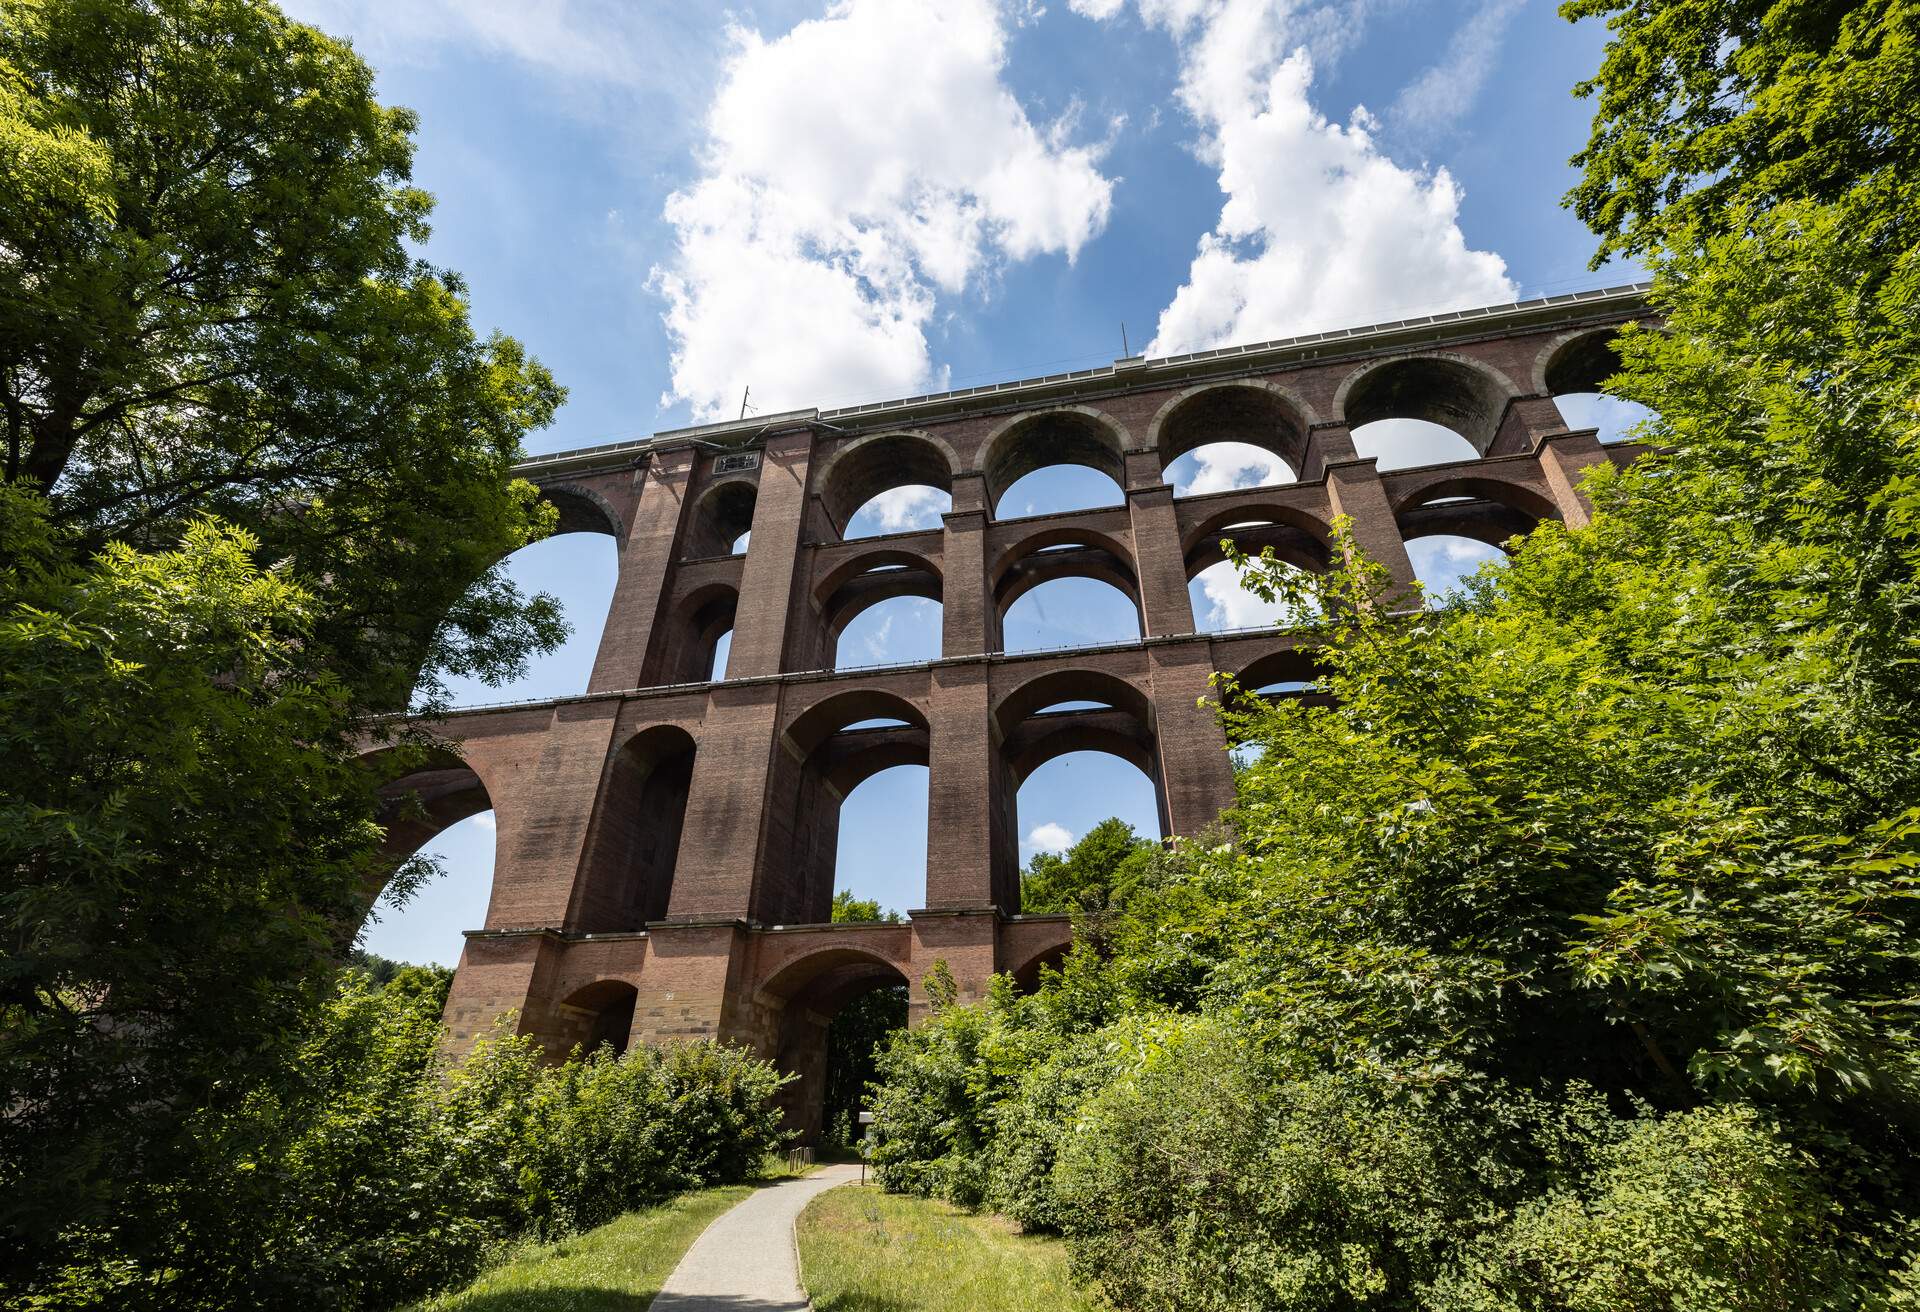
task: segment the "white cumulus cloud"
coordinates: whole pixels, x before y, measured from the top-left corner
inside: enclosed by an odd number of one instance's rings
[[[1351,41],[1366,4],[1309,6],[1294,0],[1137,0],[1139,18],[1170,33],[1183,60],[1178,99],[1200,129],[1199,155],[1217,166],[1224,200],[1215,229],[1201,237],[1185,283],[1162,313],[1150,353],[1166,354],[1511,299],[1516,290],[1497,254],[1470,249],[1458,224],[1461,193],[1448,171],[1402,166],[1381,150],[1374,118],[1361,107],[1344,123],[1332,121],[1312,104],[1313,47],[1335,52]],[[1077,0],[1073,7],[1093,17],[1111,17],[1121,6]]]
[[[938,528],[942,526],[942,517],[951,507],[951,495],[930,486],[907,485],[887,490],[877,495],[857,513],[856,518],[864,517],[871,520],[873,531],[889,533]]]
[[[980,287],[998,264],[1056,252],[1071,259],[1107,223],[1113,183],[1099,171],[1100,145],[1071,145],[1072,117],[1052,125],[1034,124],[1002,79],[1009,15],[991,0],[842,0],[824,15],[771,40],[741,27],[707,118],[701,177],[669,197],[664,214],[676,233],[676,253],[653,271],[673,346],[670,402],[687,401],[700,419],[729,414],[748,385],[763,410],[883,393],[898,394],[940,384],[926,336],[940,298]]]
[[[1294,482],[1295,474],[1284,459],[1246,443],[1220,442],[1203,445],[1195,450],[1191,475],[1175,478],[1175,493],[1179,496],[1200,495],[1228,490]]]
[[[1219,561],[1195,575],[1208,604],[1208,614],[1200,617],[1204,628],[1219,630],[1267,627],[1287,622],[1291,612],[1285,602],[1267,602],[1242,585],[1238,571],[1229,562]]]
[[[1031,830],[1023,846],[1032,851],[1063,852],[1072,846],[1075,837],[1070,830],[1056,822],[1046,822]]]

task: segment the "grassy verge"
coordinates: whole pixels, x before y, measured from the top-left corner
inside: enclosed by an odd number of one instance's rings
[[[735,1185],[690,1192],[657,1207],[629,1213],[599,1228],[548,1244],[526,1245],[464,1290],[438,1296],[415,1305],[411,1312],[642,1312],[689,1247],[712,1221],[752,1192],[752,1185]]]
[[[877,1188],[850,1186],[827,1190],[808,1205],[797,1226],[803,1281],[819,1312],[1089,1312],[1098,1306],[1091,1295],[1069,1281],[1065,1246],[1055,1239],[1023,1235],[1001,1217],[967,1215],[944,1204],[883,1194]]]

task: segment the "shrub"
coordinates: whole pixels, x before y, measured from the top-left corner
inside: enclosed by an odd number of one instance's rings
[[[1060,1145],[1084,1101],[1111,1079],[1118,1065],[1119,1042],[1104,1032],[1075,1039],[1023,1074],[1009,1097],[995,1108],[988,1154],[987,1200],[991,1206],[1032,1232],[1057,1232],[1061,1221],[1053,1174]]]
[[[1427,1305],[1436,1312],[1758,1312],[1871,1306],[1875,1300],[1836,1248],[1836,1209],[1823,1196],[1805,1162],[1750,1106],[1712,1107],[1640,1122],[1622,1140],[1605,1148],[1595,1177],[1578,1192],[1557,1192],[1524,1204],[1507,1224],[1467,1246],[1457,1266],[1430,1291]]]
[[[26,1291],[44,1308],[383,1309],[470,1278],[511,1239],[560,1235],[693,1187],[747,1177],[783,1139],[774,1098],[782,1077],[746,1052],[707,1041],[614,1054],[609,1047],[549,1066],[536,1042],[503,1025],[454,1066],[440,1056],[446,974],[406,969],[379,989],[362,972],[343,972],[339,990],[281,1080],[255,1090],[226,1113],[202,1112],[192,1124],[196,1169],[142,1190],[143,1232],[169,1236],[160,1246],[132,1249],[112,1227],[69,1235],[62,1259]]]

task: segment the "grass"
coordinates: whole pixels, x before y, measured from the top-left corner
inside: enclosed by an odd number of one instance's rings
[[[790,1172],[778,1158],[769,1158],[764,1177],[753,1184],[722,1186],[684,1194],[656,1207],[632,1212],[598,1228],[551,1243],[523,1245],[467,1288],[416,1303],[408,1312],[643,1312],[686,1251],[712,1221],[753,1192],[755,1186],[810,1171]]]
[[[1090,1312],[1101,1305],[1069,1280],[1065,1247],[1059,1240],[1022,1234],[1002,1217],[969,1215],[942,1203],[883,1194],[875,1187],[845,1186],[822,1193],[803,1212],[797,1227],[803,1282],[819,1312]]]

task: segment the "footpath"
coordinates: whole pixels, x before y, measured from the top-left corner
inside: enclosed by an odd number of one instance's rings
[[[825,1190],[859,1178],[857,1163],[826,1166],[809,1176],[772,1185],[759,1190],[714,1221],[689,1249],[653,1301],[650,1312],[806,1312],[810,1305],[800,1283],[793,1225],[808,1201]]]

